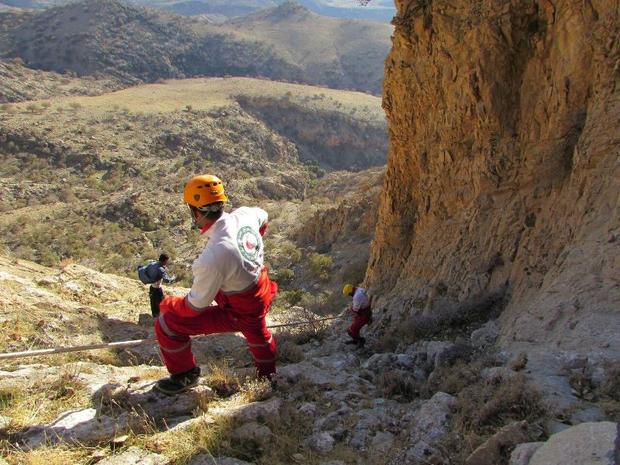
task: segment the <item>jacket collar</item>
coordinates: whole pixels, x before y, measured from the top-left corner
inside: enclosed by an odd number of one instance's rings
[[[209,238],[218,230],[220,229],[225,219],[229,214],[230,213],[224,212],[223,212],[222,216],[217,220],[213,223],[211,223],[205,226],[201,229],[201,235],[206,233],[206,237]]]

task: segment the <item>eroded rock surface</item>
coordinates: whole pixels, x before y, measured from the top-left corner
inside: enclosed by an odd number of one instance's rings
[[[620,349],[620,287],[615,276],[620,264],[618,241],[620,237],[619,206],[620,100],[618,92],[620,47],[617,5],[606,1],[486,0],[481,3],[443,0],[430,2],[398,0],[392,52],[387,58],[383,105],[387,113],[391,140],[387,171],[368,274],[369,285],[380,298],[376,303],[387,308],[382,323],[387,331],[396,329],[414,313],[432,314],[505,309],[500,318],[500,342],[505,348],[522,343],[618,356]]]

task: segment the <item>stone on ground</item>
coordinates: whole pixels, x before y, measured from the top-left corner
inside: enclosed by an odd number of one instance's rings
[[[524,443],[517,445],[511,454],[510,458],[509,465],[528,465],[531,458],[535,451],[542,446],[545,442],[531,442],[529,443]]]
[[[456,398],[446,393],[438,392],[430,399],[424,403],[420,409],[411,415],[411,426],[408,441],[409,447],[406,453],[406,461],[415,463],[422,462],[437,451],[431,446],[438,441],[448,432],[449,422],[452,410],[456,405]]]
[[[130,447],[129,449],[119,454],[104,459],[97,464],[101,465],[172,465],[172,461],[161,455],[142,450],[137,447]]]
[[[597,422],[595,423],[583,423],[551,436],[548,441],[535,451],[528,465],[619,465],[620,441],[619,424],[612,422]]]

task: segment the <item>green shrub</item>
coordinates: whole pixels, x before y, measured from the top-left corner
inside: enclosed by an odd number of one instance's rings
[[[333,263],[332,257],[322,254],[314,253],[309,256],[309,267],[312,274],[319,279],[323,281],[327,281],[330,277],[330,273]]]
[[[283,291],[279,293],[279,299],[285,301],[288,305],[293,306],[298,305],[302,300],[304,296],[305,292],[301,289],[296,289],[288,291]]]
[[[283,285],[290,283],[294,277],[294,271],[285,267],[284,269],[279,269],[272,272],[272,276],[274,280]]]

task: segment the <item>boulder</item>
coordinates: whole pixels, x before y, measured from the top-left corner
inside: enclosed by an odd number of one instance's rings
[[[172,461],[159,454],[148,452],[136,447],[130,447],[129,449],[119,454],[108,457],[97,463],[100,465],[172,465]]]
[[[531,458],[534,453],[539,447],[545,443],[542,442],[532,442],[526,443],[518,444],[512,452],[510,458],[509,465],[528,465]]]
[[[548,441],[535,451],[528,465],[619,465],[620,443],[619,427],[617,423],[609,422],[592,422],[583,423],[551,436]]]

